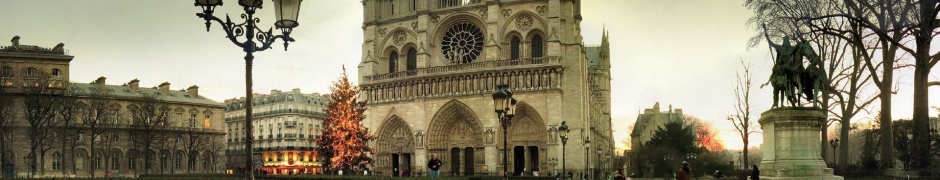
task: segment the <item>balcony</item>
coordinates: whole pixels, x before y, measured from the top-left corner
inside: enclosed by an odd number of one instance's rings
[[[388,80],[393,80],[399,78],[418,76],[432,76],[437,75],[459,73],[471,71],[489,70],[499,68],[521,67],[545,65],[560,65],[560,58],[557,56],[549,56],[551,57],[529,58],[514,60],[508,60],[486,61],[463,64],[459,64],[444,66],[440,66],[424,68],[420,68],[415,70],[390,73],[377,75],[367,76],[364,77],[364,84],[384,82]]]
[[[513,87],[513,92],[538,91],[560,89],[563,68],[558,57],[546,57],[544,58],[534,58],[515,60],[491,61],[417,69],[413,71],[399,72],[365,77],[361,86],[362,91],[367,100],[374,104],[413,100],[421,98],[427,98],[485,94],[490,94],[497,84],[505,83]]]

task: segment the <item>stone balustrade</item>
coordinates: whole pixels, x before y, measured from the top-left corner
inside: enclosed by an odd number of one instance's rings
[[[363,95],[371,103],[381,103],[408,100],[419,98],[452,96],[457,95],[487,94],[492,92],[496,84],[509,84],[513,91],[531,91],[555,89],[560,88],[562,68],[558,57],[546,57],[515,60],[486,61],[482,62],[425,68],[409,71],[392,73],[365,77],[362,86]]]

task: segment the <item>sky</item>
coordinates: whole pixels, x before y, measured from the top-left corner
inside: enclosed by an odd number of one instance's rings
[[[712,124],[727,148],[740,149],[743,145],[726,117],[733,112],[734,97],[731,90],[739,59],[751,63],[756,83],[763,83],[770,74],[772,59],[765,43],[748,48],[746,40],[757,32],[745,23],[752,13],[739,1],[717,0],[592,0],[583,2],[581,28],[585,43],[591,45],[600,44],[603,29],[609,31],[612,63],[612,116],[614,135],[618,147],[623,147],[638,113],[658,102],[666,109],[670,105]],[[51,47],[61,42],[74,58],[70,68],[70,80],[81,83],[90,82],[101,76],[107,77],[107,84],[122,84],[137,78],[143,87],[155,86],[163,82],[171,82],[171,89],[184,89],[192,85],[199,85],[201,95],[219,101],[244,96],[244,53],[225,38],[220,26],[213,22],[210,32],[206,32],[203,20],[194,15],[202,11],[190,1],[143,0],[137,1],[105,0],[38,1],[32,0],[2,0],[0,6],[0,31],[0,40],[19,35],[21,44]],[[280,40],[272,48],[254,55],[254,92],[267,93],[273,89],[288,90],[299,87],[304,93],[327,93],[330,82],[338,78],[345,66],[350,77],[357,77],[356,67],[361,59],[363,8],[359,0],[303,0],[298,26],[291,35],[296,39],[285,52]],[[897,71],[899,91],[892,100],[894,119],[910,118],[912,113],[912,68]],[[772,97],[769,88],[754,88],[754,117],[769,108]],[[225,0],[225,5],[215,11],[218,17],[228,13],[234,21],[240,22],[241,9],[234,0]],[[270,8],[261,10],[256,14],[261,20],[261,28],[273,26],[274,12]],[[930,106],[940,106],[935,100],[939,90],[932,87]],[[751,135],[751,146],[759,146],[761,134]],[[862,114],[854,122],[871,120],[872,115]],[[929,80],[939,80],[935,69]],[[4,40],[0,45],[6,46],[10,43]]]

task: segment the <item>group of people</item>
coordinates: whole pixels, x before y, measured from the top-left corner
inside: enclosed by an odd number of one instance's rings
[[[688,180],[692,179],[692,175],[691,170],[688,163],[686,162],[681,163],[683,164],[679,171],[676,175],[676,179],[679,180]],[[752,171],[750,175],[747,179],[752,180],[759,180],[760,175],[760,171],[756,165],[752,165]],[[726,176],[719,170],[712,174],[713,179],[724,179]]]

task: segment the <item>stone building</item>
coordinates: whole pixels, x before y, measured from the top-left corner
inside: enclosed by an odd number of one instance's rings
[[[580,0],[364,0],[364,39],[362,51],[363,58],[358,68],[362,99],[369,102],[364,123],[377,138],[369,144],[377,150],[373,157],[376,161],[370,168],[383,175],[401,174],[414,175],[429,172],[425,164],[433,154],[438,154],[445,163],[442,175],[497,174],[505,167],[515,175],[549,174],[561,171],[562,148],[556,128],[564,120],[572,131],[567,145],[566,168],[577,173],[598,174],[609,171],[614,148],[610,123],[610,105],[609,44],[606,33],[600,46],[588,47],[584,45],[580,30]],[[503,131],[494,111],[492,93],[498,84],[509,84],[514,98],[520,101],[508,132],[508,147],[502,146]],[[508,151],[508,164],[503,164],[503,149]]]
[[[330,101],[329,96],[316,93],[308,94],[301,93],[299,88],[288,92],[282,92],[278,90],[272,90],[270,94],[258,94],[254,96],[253,122],[255,126],[253,135],[257,136],[254,140],[253,151],[256,164],[261,165],[260,170],[268,174],[311,174],[320,173],[320,159],[315,150],[317,146],[315,140],[319,135],[323,118],[326,117],[326,104]],[[226,109],[225,118],[228,131],[226,153],[226,167],[233,172],[244,172],[245,142],[244,124],[245,120],[245,97],[225,100]]]
[[[631,133],[631,149],[634,150],[638,149],[643,144],[649,142],[657,129],[664,126],[665,124],[683,120],[683,109],[673,109],[670,104],[668,111],[661,111],[659,104],[659,102],[654,104],[653,109],[645,109],[643,113],[638,115]]]
[[[197,86],[192,86],[184,90],[170,90],[170,83],[164,83],[152,88],[139,87],[139,81],[135,79],[123,85],[108,85],[104,76],[90,83],[70,83],[69,65],[73,58],[64,49],[64,43],[51,48],[19,44],[19,36],[13,38],[11,46],[0,47],[0,101],[5,101],[2,108],[10,108],[10,123],[2,126],[3,177],[21,177],[29,175],[31,162],[29,157],[32,137],[44,137],[42,148],[46,153],[36,153],[40,163],[36,165],[38,176],[66,177],[107,176],[130,176],[147,173],[177,174],[182,173],[221,173],[222,162],[216,159],[222,156],[224,131],[222,121],[223,105],[199,95]],[[35,129],[30,119],[45,119],[48,124]],[[30,136],[31,128],[45,135]],[[44,112],[35,110],[41,108],[52,109]],[[42,88],[49,91],[35,91]]]

